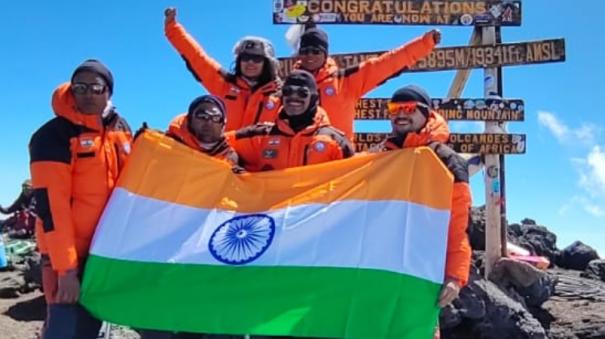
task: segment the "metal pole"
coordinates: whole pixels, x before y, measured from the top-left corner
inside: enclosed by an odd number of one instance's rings
[[[485,154],[485,170],[486,214],[487,212],[485,233],[486,235],[486,249],[485,253],[486,259],[485,276],[488,276],[497,260],[501,257],[501,198],[500,175],[500,159],[499,155],[491,154]],[[484,92],[485,98],[498,96],[498,75],[497,68],[484,68]],[[484,27],[482,30],[482,44],[487,45],[492,45],[496,43],[496,32],[495,27]],[[501,129],[497,122],[485,122],[485,133],[500,133]]]
[[[504,257],[508,256],[507,249],[507,228],[508,224],[507,217],[507,203],[505,168],[505,154],[499,154],[500,162],[500,172],[501,202],[500,206],[501,210],[501,256]],[[498,95],[502,98],[504,97],[503,92],[503,67],[498,67]],[[499,45],[502,43],[501,28],[499,25],[496,29],[496,41]],[[506,122],[502,121],[500,124],[504,132],[507,132],[506,126]]]

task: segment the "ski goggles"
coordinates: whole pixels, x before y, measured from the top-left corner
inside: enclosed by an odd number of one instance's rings
[[[72,83],[71,85],[71,89],[72,93],[81,95],[85,94],[90,91],[93,95],[98,95],[103,94],[106,90],[107,86],[106,86],[102,84],[94,83],[90,84],[86,83]]]
[[[323,51],[323,50],[319,48],[310,46],[311,47],[304,47],[299,49],[299,55],[308,55],[310,54],[315,55],[319,55],[324,52]]]
[[[419,102],[412,101],[408,102],[387,102],[387,108],[390,116],[395,116],[401,113],[408,115],[413,114],[417,109],[424,110],[428,112],[430,109],[428,106]]]
[[[291,96],[294,94],[300,98],[304,99],[310,96],[310,91],[308,88],[299,86],[284,86],[282,89],[282,94],[285,96]]]

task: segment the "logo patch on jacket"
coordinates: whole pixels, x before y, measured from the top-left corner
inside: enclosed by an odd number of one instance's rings
[[[325,151],[326,147],[325,143],[320,141],[314,144],[314,148],[317,152],[321,152]]]
[[[328,87],[324,90],[325,94],[329,96],[333,96],[335,93],[335,88],[331,86]]]
[[[265,106],[266,109],[270,110],[274,109],[276,105],[275,104],[273,101],[268,101]]]
[[[264,150],[263,151],[263,155],[262,153],[263,158],[268,159],[273,159],[277,157],[278,153],[279,152],[275,149],[266,149]]]
[[[280,143],[280,139],[278,138],[273,138],[275,139],[270,139],[268,142],[269,145],[274,146],[279,145]]]
[[[81,147],[88,148],[90,148],[94,146],[94,140],[92,139],[83,139],[79,141],[81,142],[80,143]]]

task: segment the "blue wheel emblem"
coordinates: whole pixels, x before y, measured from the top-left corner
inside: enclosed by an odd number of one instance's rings
[[[210,238],[209,243],[209,249],[214,258],[221,262],[231,265],[241,265],[249,263],[257,259],[265,252],[272,242],[275,232],[275,224],[274,219],[267,215],[261,214],[252,214],[235,217],[224,222],[216,229]]]

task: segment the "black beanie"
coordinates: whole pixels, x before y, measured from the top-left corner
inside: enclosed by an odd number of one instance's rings
[[[324,53],[328,54],[328,48],[329,46],[327,33],[317,27],[309,29],[305,30],[305,31],[301,37],[300,41],[300,45],[299,49],[307,47],[315,47],[321,49]]]
[[[409,85],[404,87],[397,90],[393,95],[390,102],[406,102],[413,101],[422,103],[429,107],[430,110],[431,104],[431,100],[427,92],[423,88],[413,85]],[[428,110],[420,110],[427,116],[429,114]]]
[[[219,97],[212,95],[204,95],[198,97],[191,102],[188,109],[188,116],[191,116],[195,110],[200,104],[205,103],[210,103],[214,104],[218,107],[220,111],[224,121],[226,121],[226,110],[225,106],[223,102]]]
[[[110,96],[113,92],[114,80],[111,72],[104,64],[97,60],[93,59],[88,59],[78,66],[73,73],[71,79],[72,83],[76,74],[83,71],[89,71],[94,73],[100,76],[104,79],[109,90]]]
[[[311,94],[317,93],[317,86],[316,81],[313,75],[307,71],[300,69],[292,71],[285,79],[284,82],[284,87],[290,85],[307,87],[310,90]]]

